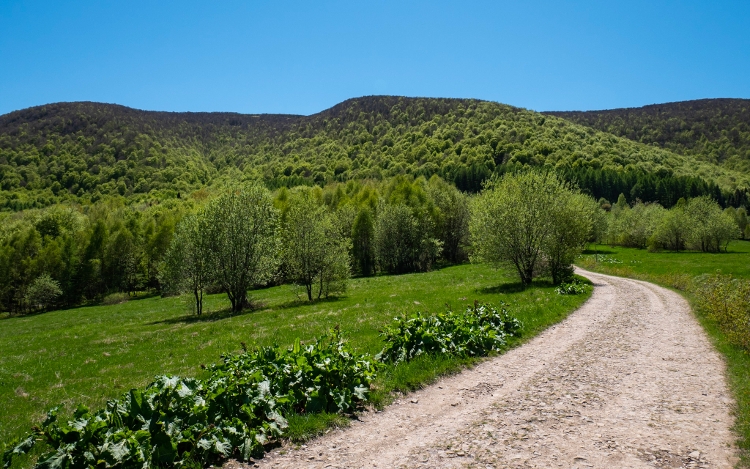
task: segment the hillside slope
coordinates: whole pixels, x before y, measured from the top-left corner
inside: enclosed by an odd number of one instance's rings
[[[638,108],[631,108],[596,111],[549,112],[545,114],[561,117],[573,122],[607,132],[642,143],[654,145],[680,154],[694,156],[701,160],[744,172],[750,171],[750,99],[703,99],[698,100],[651,105]]]
[[[246,115],[230,113],[177,113],[141,111],[121,106],[95,103],[59,103],[27,109],[0,116],[0,200],[0,206],[20,208],[43,205],[69,198],[96,199],[105,195],[174,194],[221,182],[261,177],[271,186],[340,181],[356,178],[381,178],[400,174],[429,175],[438,174],[466,190],[479,190],[482,180],[502,166],[513,163],[568,168],[584,167],[701,177],[718,183],[726,190],[750,186],[747,175],[685,156],[578,125],[559,118],[492,102],[471,100],[375,96],[348,100],[312,116],[276,115]]]

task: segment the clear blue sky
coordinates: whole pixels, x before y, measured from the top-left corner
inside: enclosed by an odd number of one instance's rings
[[[313,114],[348,98],[374,94],[487,99],[536,110],[604,109],[710,97],[750,97],[750,1],[524,1],[451,2],[431,1],[148,1],[34,1],[0,0],[0,114],[43,103],[84,100],[116,103],[148,110]]]

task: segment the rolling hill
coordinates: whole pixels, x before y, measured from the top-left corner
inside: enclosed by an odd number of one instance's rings
[[[750,171],[750,99],[703,99],[698,100],[651,105],[642,107],[596,111],[547,112],[546,114],[564,118],[572,122],[633,140],[642,143],[657,146],[684,155],[693,156],[702,161],[720,165],[746,173]]]
[[[523,165],[545,166],[572,171],[588,168],[613,174],[632,173],[681,177],[697,177],[717,183],[726,193],[750,186],[750,175],[729,165],[719,165],[688,152],[681,154],[570,122],[566,119],[491,102],[475,100],[372,96],[348,100],[312,116],[284,115],[247,115],[231,113],[179,113],[142,111],[116,105],[85,102],[49,104],[0,115],[0,208],[16,210],[47,205],[64,200],[94,200],[119,194],[130,198],[171,197],[205,186],[252,178],[261,178],[271,187],[333,182],[354,179],[380,179],[400,174],[425,175],[437,174],[466,190],[479,190],[482,181],[492,173]]]

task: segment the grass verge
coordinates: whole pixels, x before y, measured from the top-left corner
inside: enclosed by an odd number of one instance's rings
[[[96,409],[131,388],[143,386],[160,374],[201,377],[200,364],[217,362],[221,353],[239,350],[243,341],[250,347],[275,344],[290,346],[297,337],[304,341],[310,341],[338,323],[355,351],[375,354],[383,347],[378,331],[396,315],[418,311],[436,312],[447,307],[463,308],[475,301],[507,304],[508,311],[523,323],[523,339],[513,339],[511,347],[562,319],[584,302],[588,295],[560,296],[549,283],[539,282],[526,289],[520,288],[513,272],[499,271],[483,265],[459,265],[421,274],[353,279],[346,295],[335,299],[310,303],[298,299],[290,286],[282,286],[252,292],[258,308],[241,314],[228,314],[225,294],[207,296],[204,316],[197,317],[189,313],[190,303],[184,298],[146,298],[113,305],[78,308],[0,320],[0,442],[19,436],[42,419],[47,409],[62,402],[69,411],[78,403]],[[376,405],[385,406],[392,392],[407,392],[473,363],[465,358],[425,358],[408,364],[384,369],[372,397]],[[290,435],[294,441],[301,441],[342,422],[328,415],[291,417]]]
[[[728,253],[665,252],[655,253],[631,248],[598,246],[586,252],[577,264],[588,270],[647,281],[679,291],[689,301],[698,320],[708,335],[717,351],[725,358],[729,387],[736,401],[734,430],[738,437],[737,445],[740,453],[740,467],[750,468],[750,352],[730,342],[715,321],[708,316],[707,312],[698,307],[695,295],[691,290],[690,285],[693,277],[706,273],[717,273],[730,274],[738,278],[750,279],[750,241],[736,241],[729,244]]]

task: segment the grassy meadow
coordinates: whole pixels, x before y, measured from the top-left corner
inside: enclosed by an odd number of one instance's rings
[[[159,374],[201,376],[200,365],[217,362],[222,353],[240,350],[242,341],[249,347],[274,344],[291,345],[296,337],[309,341],[338,323],[356,351],[376,353],[383,347],[378,330],[395,315],[420,311],[438,312],[448,305],[455,309],[463,308],[475,301],[507,303],[509,311],[524,323],[522,341],[565,317],[589,296],[559,296],[550,284],[540,282],[525,290],[521,289],[513,272],[493,269],[488,266],[465,264],[426,273],[353,279],[346,294],[338,298],[310,303],[301,300],[302,293],[287,285],[251,292],[256,305],[255,310],[236,315],[228,314],[229,303],[224,294],[206,296],[203,317],[193,316],[189,297],[143,298],[116,305],[83,307],[28,316],[0,318],[0,443],[21,434],[42,419],[48,408],[63,402],[69,411],[75,403],[97,408],[131,388],[144,386]],[[383,369],[373,396],[376,405],[387,402],[390,391],[412,389],[472,361],[458,359],[414,360],[408,365]]]
[[[715,347],[726,359],[729,384],[737,402],[735,429],[738,435],[743,467],[750,467],[750,352],[729,342],[717,323],[708,316],[707,312],[696,306],[696,299],[690,288],[690,282],[693,277],[703,274],[719,273],[743,279],[750,279],[750,241],[734,241],[729,244],[727,253],[671,252],[652,252],[630,248],[602,246],[592,246],[579,260],[578,265],[589,270],[650,281],[671,288],[680,290],[691,303],[698,319],[708,334]]]
[[[709,273],[719,273],[732,275],[736,277],[750,279],[750,241],[737,241],[729,242],[728,252],[714,253],[707,253],[691,251],[673,252],[666,251],[658,252],[650,252],[641,249],[602,245],[591,246],[584,254],[577,264],[585,268],[630,277],[651,277],[655,278],[683,274],[693,276]]]

